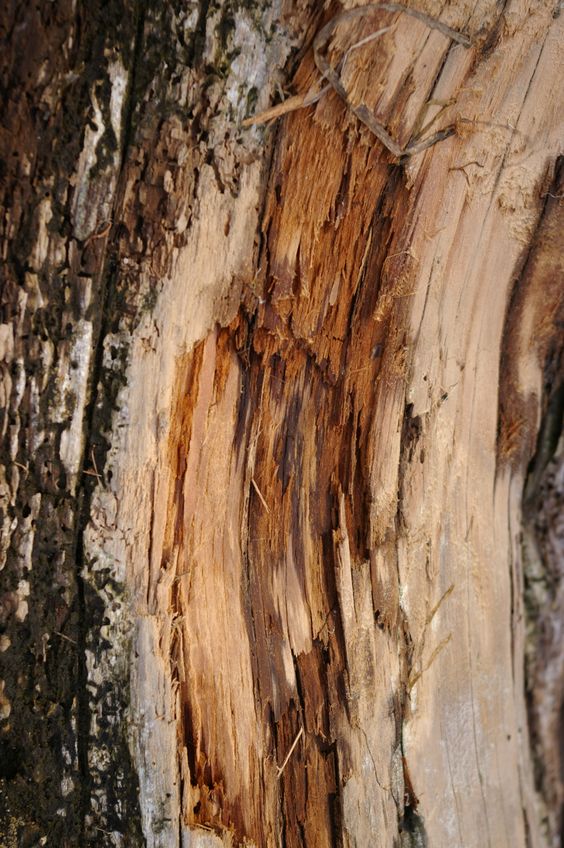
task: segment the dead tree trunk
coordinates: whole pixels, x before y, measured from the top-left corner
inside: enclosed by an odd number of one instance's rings
[[[559,636],[564,614],[561,421],[562,411],[562,21],[552,0],[413,2],[431,21],[393,6],[340,17],[340,5],[230,0],[172,3],[120,0],[26,4],[12,0],[2,8],[1,237],[3,270],[0,354],[2,382],[0,659],[0,831],[3,846],[148,846],[152,848],[387,846],[557,848],[562,833],[562,732],[564,663]],[[271,126],[242,124],[291,92],[297,109]],[[314,35],[333,21],[329,46]],[[395,157],[395,144],[415,155]],[[435,20],[469,37],[456,38]]]

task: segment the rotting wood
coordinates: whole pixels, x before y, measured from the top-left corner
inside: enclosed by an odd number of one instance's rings
[[[552,760],[535,788],[527,738],[519,533],[523,485],[543,410],[543,387],[557,383],[558,298],[550,285],[550,309],[542,309],[542,287],[556,278],[552,239],[544,236],[560,190],[555,176],[561,106],[553,82],[564,39],[550,4],[517,2],[504,9],[489,0],[475,9],[460,1],[442,9],[441,20],[473,37],[470,50],[451,49],[444,36],[401,14],[376,44],[364,16],[334,35],[336,56],[358,45],[341,71],[348,99],[368,106],[405,150],[429,103],[450,103],[443,119],[458,132],[400,168],[332,90],[310,110],[290,113],[277,130],[273,156],[256,128],[236,136],[234,126],[267,106],[276,75],[294,44],[310,41],[325,23],[305,8],[276,9],[203,3],[188,11],[140,5],[126,19],[135,58],[126,64],[130,101],[119,149],[98,181],[88,172],[105,116],[104,86],[121,91],[114,53],[106,70],[111,84],[81,88],[85,130],[60,179],[63,193],[76,166],[76,190],[59,199],[74,228],[68,252],[73,309],[47,288],[68,237],[38,182],[30,216],[37,239],[18,243],[5,303],[20,304],[1,329],[6,364],[46,356],[42,379],[61,380],[71,360],[81,363],[75,411],[69,406],[32,458],[37,428],[15,438],[6,423],[6,445],[18,447],[6,486],[18,519],[6,566],[19,597],[3,596],[14,646],[0,700],[6,738],[36,739],[45,717],[35,719],[15,678],[18,666],[47,693],[42,660],[73,666],[62,692],[48,697],[68,710],[46,718],[65,741],[48,752],[57,789],[49,798],[39,771],[31,776],[38,801],[33,819],[17,799],[18,781],[32,774],[25,758],[9,787],[13,833],[77,844],[144,844],[157,848],[240,844],[306,846],[393,844],[549,846],[558,818],[544,834],[539,819],[560,794]],[[43,582],[25,587],[26,544],[38,522],[69,529],[65,558],[54,588],[65,587],[65,607],[42,610]],[[318,75],[311,50],[303,51],[293,83],[308,92]],[[49,540],[42,534],[31,557],[35,575],[49,575]],[[7,366],[3,374],[12,415],[19,411],[19,385]],[[541,762],[551,735],[539,733],[537,704],[530,722]],[[25,411],[33,414],[37,389],[25,366]],[[34,318],[40,354],[23,331]],[[21,301],[17,274],[31,255]],[[37,658],[33,669],[20,661],[31,643]],[[61,331],[72,315],[70,342]],[[533,357],[526,340],[539,337]]]
[[[168,738],[169,772],[176,774],[176,740],[170,721],[171,699],[164,699],[168,737],[147,730],[146,706],[140,706],[141,722],[134,713],[138,697],[154,705],[154,674],[148,646],[146,689],[130,664],[137,645],[151,644],[150,621],[141,609],[129,558],[137,553],[135,521],[121,520],[119,474],[112,479],[111,457],[127,448],[121,437],[138,438],[128,421],[126,389],[129,357],[157,351],[151,335],[160,331],[150,315],[176,256],[194,233],[192,218],[206,219],[205,205],[224,195],[221,231],[231,229],[251,265],[263,146],[257,134],[249,133],[242,146],[235,127],[255,102],[268,98],[295,36],[279,27],[276,40],[269,40],[275,14],[269,7],[185,6],[114,0],[87,6],[3,4],[0,27],[8,42],[2,53],[3,118],[0,129],[1,237],[3,268],[0,343],[2,358],[2,574],[0,831],[7,844],[99,845],[102,838],[119,845],[143,844],[143,827],[162,845],[174,845],[180,830],[166,808],[179,782],[155,775],[153,744]],[[193,324],[194,340],[219,318],[215,301],[200,309],[201,325]],[[226,301],[237,302],[238,290],[229,269],[238,266],[235,255],[224,262]],[[185,333],[171,334],[169,321],[168,341],[191,346]],[[147,757],[147,769],[130,764],[138,749]],[[152,802],[151,777],[162,791]],[[147,731],[148,744],[134,747]]]

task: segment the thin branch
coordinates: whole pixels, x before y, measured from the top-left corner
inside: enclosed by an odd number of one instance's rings
[[[244,127],[266,123],[291,112],[301,109],[314,104],[320,100],[331,88],[330,83],[319,89],[319,83],[317,83],[305,93],[292,96],[280,103],[256,115],[246,119],[242,123],[243,128]]]
[[[94,450],[95,449],[91,448],[91,458],[93,470],[88,469],[83,472],[85,475],[95,477],[100,484],[102,479],[97,467],[97,464],[95,458]]]
[[[264,123],[296,110],[314,104],[331,88],[341,97],[350,111],[364,124],[396,158],[412,155],[420,152],[453,134],[455,130],[454,126],[446,127],[425,138],[421,138],[421,134],[435,121],[442,110],[405,147],[401,147],[380,122],[375,117],[364,103],[357,105],[351,102],[342,81],[343,70],[352,51],[374,40],[390,30],[390,26],[379,29],[354,44],[347,49],[337,67],[333,67],[323,53],[332,35],[340,23],[376,12],[400,12],[415,18],[431,29],[436,29],[448,38],[466,47],[470,46],[471,42],[468,36],[423,13],[396,3],[367,4],[347,10],[335,16],[318,31],[313,42],[314,61],[322,79],[306,92],[308,93],[296,95],[277,105],[243,121],[242,127]],[[329,82],[320,89],[319,87],[324,79]]]
[[[53,633],[63,639],[76,646],[77,642],[71,638],[59,631],[53,631]]]

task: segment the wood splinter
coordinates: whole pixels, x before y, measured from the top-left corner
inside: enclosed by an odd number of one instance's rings
[[[251,478],[251,483],[267,514],[270,514],[270,510],[267,503],[254,478]]]
[[[296,110],[315,104],[332,88],[339,95],[347,107],[378,139],[397,159],[413,155],[452,135],[456,129],[452,125],[437,131],[426,138],[421,137],[438,116],[428,124],[403,148],[374,116],[365,103],[357,105],[352,103],[342,82],[342,72],[349,56],[353,50],[374,40],[392,28],[385,27],[360,40],[348,48],[336,69],[330,64],[324,53],[330,39],[337,27],[346,20],[356,19],[376,11],[397,12],[404,13],[419,20],[431,29],[436,29],[448,38],[466,47],[472,45],[469,37],[426,14],[396,3],[370,3],[343,12],[332,18],[316,35],[313,42],[314,61],[321,75],[321,80],[328,80],[327,84],[321,88],[319,81],[304,94],[292,96],[286,101],[242,122],[243,126],[264,123]]]
[[[277,778],[278,780],[281,776],[293,752],[297,745],[299,740],[303,734],[303,727],[300,728],[281,766],[277,768]]]

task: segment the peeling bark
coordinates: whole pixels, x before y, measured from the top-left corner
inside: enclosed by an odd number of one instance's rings
[[[549,2],[421,3],[416,7],[471,37],[468,49],[421,22],[390,9],[340,23],[329,50],[349,97],[330,92],[271,127],[242,128],[243,120],[271,105],[282,85],[304,93],[318,80],[312,38],[341,8],[337,5],[234,2],[54,4],[29,8],[13,1],[0,14],[8,48],[2,59],[3,120],[0,129],[3,282],[0,339],[2,406],[0,831],[8,847],[47,844],[210,848],[214,846],[557,846],[562,829],[561,730],[562,711],[560,477],[562,274],[562,158],[557,67],[562,60],[562,22]],[[398,162],[347,107],[366,104],[404,149],[430,117],[457,132],[424,152]],[[368,36],[384,26],[391,28],[375,43]]]
[[[563,408],[562,349],[558,341],[564,318],[562,240],[563,215],[561,202],[564,185],[563,161],[560,157],[553,172],[546,175],[543,211],[522,271],[517,278],[506,319],[501,372],[504,395],[501,405],[499,453],[517,467],[528,464],[523,503],[522,551],[515,568],[516,606],[525,619],[525,682],[538,815],[545,844],[555,846],[562,844],[564,789],[562,782],[562,714],[564,703],[564,673],[561,632],[563,618],[562,579],[564,533],[562,525],[562,414]]]

